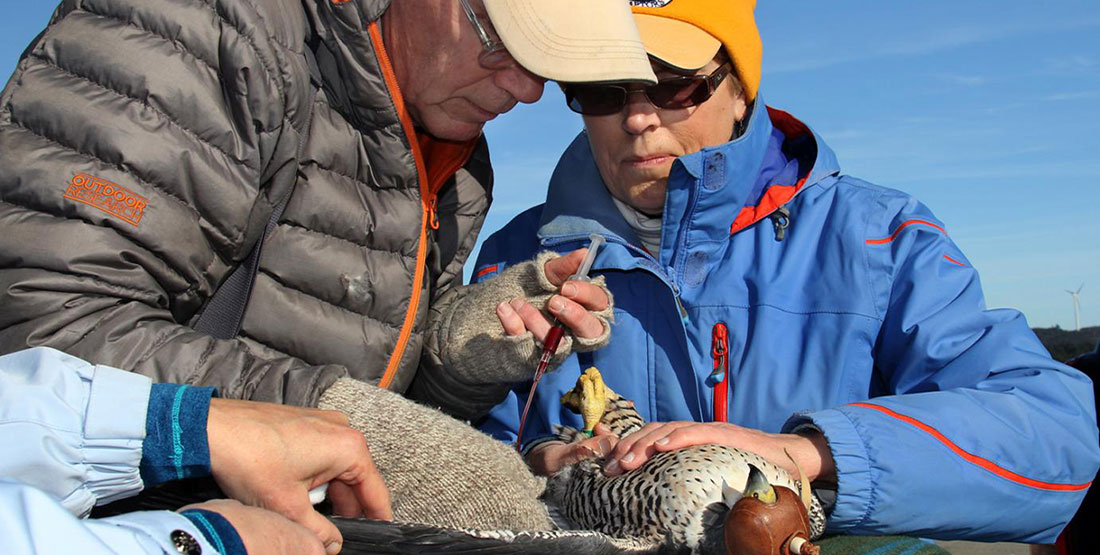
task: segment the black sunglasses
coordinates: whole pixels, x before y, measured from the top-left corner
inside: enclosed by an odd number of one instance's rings
[[[721,83],[731,72],[731,66],[728,61],[708,75],[683,76],[660,80],[656,84],[641,86],[603,85],[567,85],[563,88],[568,107],[575,112],[585,115],[600,116],[618,113],[626,104],[628,96],[633,92],[644,92],[647,99],[658,108],[667,109],[683,109],[703,103],[711,97]]]

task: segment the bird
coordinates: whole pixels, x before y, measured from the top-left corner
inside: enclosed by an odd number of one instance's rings
[[[750,484],[749,479],[754,469],[771,485],[784,486],[795,492],[803,491],[809,514],[811,540],[819,537],[824,533],[825,515],[819,500],[808,493],[808,484],[795,479],[784,469],[751,452],[727,446],[710,444],[653,454],[639,469],[609,477],[602,471],[602,459],[591,458],[564,468],[548,480],[545,499],[565,516],[573,527],[598,531],[613,537],[639,538],[682,547],[693,553],[723,552],[722,527],[729,510],[747,491],[765,496],[758,484]],[[645,423],[632,402],[617,394],[604,383],[598,369],[591,367],[584,372],[574,388],[562,397],[563,406],[582,414],[585,430],[562,426],[556,429],[557,439],[567,443],[578,442],[589,436],[597,423],[602,423],[615,435],[623,437],[641,428]]]

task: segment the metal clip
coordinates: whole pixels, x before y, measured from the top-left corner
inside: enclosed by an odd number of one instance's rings
[[[772,220],[774,228],[776,240],[780,242],[784,240],[788,228],[790,224],[790,213],[785,204],[778,208],[768,216]]]

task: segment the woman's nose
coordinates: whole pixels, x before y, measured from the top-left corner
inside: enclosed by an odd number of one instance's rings
[[[627,133],[634,134],[640,134],[661,125],[657,107],[651,103],[644,90],[638,90],[628,91],[626,101],[621,114],[623,119],[622,126]]]

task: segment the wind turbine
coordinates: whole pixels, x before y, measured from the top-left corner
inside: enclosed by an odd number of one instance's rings
[[[1080,331],[1080,320],[1079,315],[1080,309],[1079,294],[1083,286],[1083,282],[1076,291],[1068,290],[1064,290],[1072,296],[1073,305],[1074,309],[1075,325],[1075,331]]]

